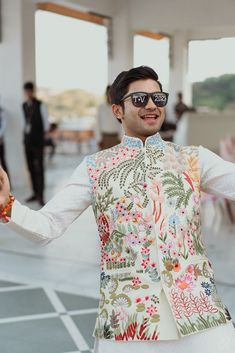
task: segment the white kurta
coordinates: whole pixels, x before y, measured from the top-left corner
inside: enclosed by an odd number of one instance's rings
[[[16,231],[26,238],[45,244],[62,235],[67,228],[92,202],[92,192],[85,159],[77,168],[67,184],[60,192],[39,211],[30,210],[28,207],[22,205],[17,201],[14,202],[11,221],[7,224],[10,228]],[[152,342],[119,342],[104,340],[96,341],[95,353],[100,353],[113,352],[118,353],[127,352],[143,353],[143,351],[150,353],[175,353],[179,352],[184,353],[197,353],[201,350],[205,353],[235,352],[235,332],[231,323],[227,325],[219,327],[176,340]],[[199,147],[201,190],[205,192],[230,199],[235,200],[235,164],[225,161],[215,154],[203,147]]]

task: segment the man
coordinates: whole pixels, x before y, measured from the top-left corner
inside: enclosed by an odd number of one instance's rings
[[[24,91],[26,100],[23,104],[23,111],[25,120],[24,137],[25,155],[28,168],[30,176],[32,189],[33,193],[30,197],[26,199],[26,202],[38,201],[38,202],[42,207],[44,204],[44,146],[44,136],[47,131],[49,126],[48,121],[48,116],[47,109],[46,105],[39,100],[35,97],[34,88],[34,84],[31,82],[26,82],[24,85]]]
[[[33,211],[11,198],[9,203],[9,183],[6,174],[2,171],[0,199],[8,226],[28,238],[45,244],[64,233],[67,227],[91,204],[97,221],[100,238],[101,254],[100,303],[94,332],[96,339],[95,353],[122,352],[141,353],[145,351],[149,353],[185,352],[198,353],[201,349],[206,353],[221,353],[221,346],[226,353],[233,352],[235,348],[235,337],[230,315],[217,294],[210,262],[206,256],[202,241],[200,225],[200,189],[235,200],[235,166],[202,147],[182,147],[162,140],[158,132],[164,120],[168,94],[163,91],[157,75],[151,68],[143,66],[120,73],[112,85],[110,93],[114,116],[121,121],[125,134],[120,145],[87,157],[76,170],[65,188],[59,193],[40,211]]]
[[[174,109],[176,117],[176,122],[178,122],[181,118],[185,112],[190,111],[195,111],[195,109],[191,107],[188,107],[183,101],[183,95],[180,91],[177,96],[178,96],[178,99],[176,104],[175,105]]]
[[[96,123],[96,139],[98,143],[100,149],[106,149],[112,147],[120,142],[122,133],[120,123],[112,116],[112,112],[109,94],[110,86],[109,84],[106,88],[105,98],[105,102],[100,105],[97,110]]]
[[[5,149],[4,140],[4,136],[6,125],[6,121],[5,114],[3,110],[0,105],[0,163],[5,171],[6,171],[9,176],[6,160],[5,157]]]

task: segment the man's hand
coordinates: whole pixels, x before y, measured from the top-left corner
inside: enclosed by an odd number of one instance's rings
[[[10,185],[8,177],[6,172],[0,167],[0,209],[4,208],[9,201],[10,187]]]

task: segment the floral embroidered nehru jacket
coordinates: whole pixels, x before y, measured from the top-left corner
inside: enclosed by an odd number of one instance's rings
[[[144,146],[140,139],[125,136],[121,144],[87,158],[87,167],[93,191],[93,207],[99,231],[101,252],[100,302],[98,315],[94,333],[96,337],[117,340],[154,340],[174,338],[188,335],[219,325],[227,323],[230,317],[226,308],[222,303],[216,291],[211,265],[206,256],[202,240],[200,218],[200,179],[198,147],[182,147],[166,142],[158,134],[147,138]],[[166,325],[168,318],[174,323]],[[165,295],[166,303],[162,300]]]
[[[229,313],[217,294],[211,265],[206,255],[202,240],[200,217],[200,189],[235,200],[235,166],[202,147],[183,147],[162,140],[159,133],[147,138],[144,145],[139,138],[125,136],[119,145],[86,157],[64,188],[39,211],[31,210],[16,200],[13,205],[11,220],[7,225],[13,230],[29,239],[45,244],[63,234],[68,227],[88,206],[92,204],[98,227],[101,251],[100,276],[100,301],[94,333],[96,337],[114,340],[138,341],[175,339],[228,323],[230,319]]]

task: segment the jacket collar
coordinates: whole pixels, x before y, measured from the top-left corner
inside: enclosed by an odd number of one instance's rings
[[[148,137],[147,137],[144,143],[143,142],[140,138],[128,136],[129,135],[124,135],[122,139],[122,143],[125,147],[129,147],[133,148],[134,147],[141,148],[149,146],[154,146],[158,148],[162,148],[162,150],[165,146],[165,142],[162,139],[159,133],[157,133]]]

